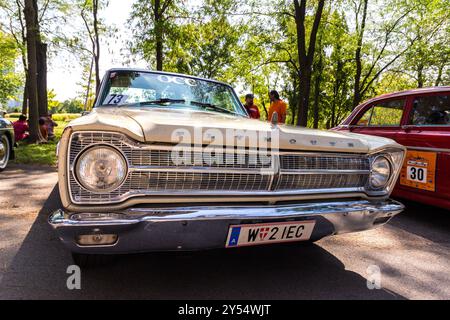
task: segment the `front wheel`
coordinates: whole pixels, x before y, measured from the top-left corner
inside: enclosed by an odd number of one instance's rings
[[[83,254],[72,252],[72,258],[75,264],[79,266],[81,268],[91,268],[103,266],[113,262],[115,257],[114,255],[110,255],[88,254]]]
[[[11,152],[11,145],[9,139],[6,135],[1,135],[0,138],[0,172],[4,170],[6,167],[10,158]]]

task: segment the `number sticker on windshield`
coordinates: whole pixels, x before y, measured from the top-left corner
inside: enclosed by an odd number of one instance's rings
[[[104,101],[104,103],[102,104],[109,105],[120,105],[125,103],[128,98],[128,96],[127,95],[117,94],[109,94]]]

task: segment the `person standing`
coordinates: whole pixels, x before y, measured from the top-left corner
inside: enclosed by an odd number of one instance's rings
[[[284,124],[286,120],[287,110],[287,105],[284,101],[280,99],[279,93],[275,90],[271,90],[273,91],[270,91],[269,96],[271,102],[269,110],[268,119],[269,122],[272,121],[272,118],[275,111],[278,115],[278,123],[282,123]]]
[[[251,119],[260,119],[260,114],[259,109],[254,103],[254,95],[252,94],[247,94],[245,97],[245,102],[244,106]]]

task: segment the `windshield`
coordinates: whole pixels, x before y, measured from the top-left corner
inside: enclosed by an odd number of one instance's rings
[[[113,105],[122,106],[133,106],[140,107],[144,106],[155,107],[178,108],[186,108],[198,110],[207,110],[219,112],[246,115],[242,107],[233,90],[228,86],[218,83],[177,75],[130,71],[115,71],[110,73],[103,91],[100,95],[98,105],[103,106],[109,106]]]

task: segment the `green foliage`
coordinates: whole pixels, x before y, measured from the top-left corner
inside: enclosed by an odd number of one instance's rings
[[[64,101],[58,105],[57,110],[58,113],[72,113],[70,114],[76,113],[74,114],[83,112],[83,109],[84,105],[82,101],[76,98],[74,99],[69,99]]]
[[[254,93],[263,120],[269,107],[268,91],[277,89],[289,106],[287,123],[295,123],[302,85],[300,81],[297,43],[298,39],[293,1],[265,0],[201,0],[197,1],[177,0],[141,0],[133,3],[129,26],[132,36],[127,43],[132,55],[123,53],[125,64],[133,62],[134,58],[143,58],[151,68],[156,69],[156,52],[161,44],[162,64],[164,71],[185,73],[229,82],[238,89],[239,94]],[[355,91],[359,93],[362,100],[384,93],[432,85],[450,85],[450,14],[448,0],[387,0],[369,1],[364,33],[361,38],[362,14],[361,9],[365,0],[326,1],[316,41],[316,50],[313,62],[308,126],[323,128],[335,126],[353,110]],[[79,113],[92,104],[94,91],[94,76],[90,77],[93,52],[91,30],[84,25],[92,26],[92,0],[41,0],[40,4],[43,38],[50,43],[50,61],[57,48],[66,49],[73,53],[83,68],[76,99],[58,102],[53,91],[48,93],[50,109],[57,112]],[[14,35],[15,42],[2,34],[0,43],[7,43],[2,50],[13,50],[6,54],[0,53],[0,69],[11,71],[18,57],[26,52],[20,28],[23,10],[16,8],[16,1],[0,1],[0,27]],[[18,85],[23,79],[15,77],[13,81],[2,81],[10,72],[0,72],[0,100],[15,94]],[[306,4],[305,32],[308,44],[317,1],[309,0]],[[356,50],[361,39],[361,85],[356,89]],[[113,28],[107,28],[105,21],[100,20],[100,33],[104,38],[115,37]],[[102,9],[109,5],[107,0],[99,2]],[[60,28],[66,21],[70,27]],[[49,9],[42,10],[46,2]]]
[[[16,60],[19,55],[19,51],[13,38],[0,31],[0,104],[3,104],[7,102],[7,100],[14,98],[18,94],[18,90],[21,84],[22,76],[15,71],[15,66]]]

